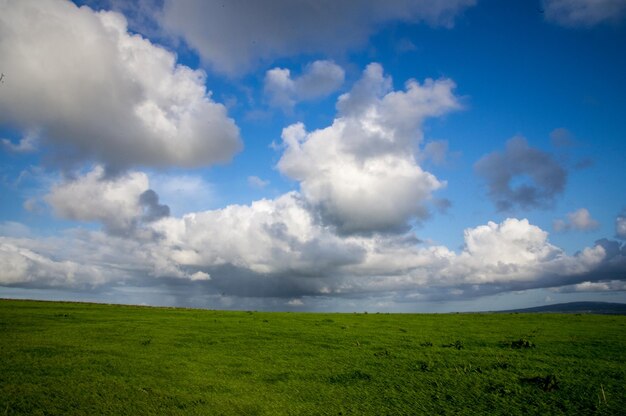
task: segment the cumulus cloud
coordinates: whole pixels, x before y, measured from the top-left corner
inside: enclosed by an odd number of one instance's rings
[[[179,218],[167,217],[146,225],[160,235],[159,239],[141,241],[134,238],[91,231],[79,231],[63,238],[39,239],[0,237],[0,265],[8,272],[0,276],[0,284],[27,287],[109,287],[114,284],[151,286],[165,281],[181,293],[202,290],[209,294],[257,298],[276,297],[286,299],[347,298],[369,296],[390,297],[401,303],[418,300],[461,299],[514,290],[571,286],[586,282],[622,281],[626,267],[626,248],[606,239],[572,256],[548,242],[548,233],[524,220],[510,218],[498,224],[491,222],[465,231],[465,244],[459,254],[445,247],[420,245],[412,234],[341,236],[320,224],[297,193],[290,193],[273,200],[261,200],[248,205],[236,205],[217,210],[192,213]]]
[[[162,217],[143,224],[157,239],[142,239],[131,233],[76,232],[61,242],[43,239],[3,238],[6,267],[12,271],[2,284],[21,285],[83,287],[93,280],[95,285],[105,285],[120,281],[138,281],[150,285],[145,276],[159,280],[175,279],[177,286],[201,282],[210,293],[225,293],[231,296],[299,298],[303,296],[340,297],[397,293],[400,301],[410,301],[410,295],[423,299],[460,298],[534,287],[549,287],[595,280],[602,279],[626,270],[626,251],[615,242],[601,241],[573,256],[567,256],[562,250],[548,242],[548,233],[524,220],[508,219],[499,224],[492,223],[465,230],[465,246],[459,254],[441,246],[425,246],[411,233],[394,234],[342,235],[318,221],[316,212],[301,194],[293,192],[272,200],[261,200],[248,205],[233,205],[222,209],[192,213],[179,217]],[[141,201],[148,185],[144,176],[133,172],[117,179],[102,179],[102,169],[95,170],[63,186],[66,201],[72,201],[95,186],[100,197],[85,195],[78,200],[94,199],[100,210],[88,206],[66,214],[82,220],[95,220],[116,225],[115,213],[126,212],[124,227],[142,215],[136,203],[130,207],[115,205],[115,198],[126,193]],[[50,193],[61,197],[63,192],[55,189]],[[77,269],[81,278],[72,280],[68,276],[77,276]]]
[[[134,229],[140,221],[148,222],[169,216],[169,206],[159,204],[159,197],[153,190],[149,189],[149,181],[147,175],[141,172],[128,172],[113,178],[106,177],[102,166],[97,166],[92,170],[83,176],[63,182],[53,186],[49,194],[44,197],[45,201],[52,207],[55,214],[62,218],[81,221],[94,221],[102,223],[108,231],[116,233],[128,232]]]
[[[277,165],[280,172],[300,182],[301,192],[308,202],[318,209],[325,223],[335,225],[344,233],[394,230],[405,228],[408,220],[425,218],[428,214],[426,203],[431,199],[431,193],[445,185],[433,175],[425,171],[417,164],[414,152],[422,139],[421,127],[425,119],[441,115],[461,107],[453,93],[454,84],[450,79],[428,80],[421,84],[414,80],[408,80],[404,91],[392,91],[390,78],[385,76],[381,65],[371,64],[364,70],[363,75],[350,92],[342,95],[337,102],[338,113],[331,126],[308,133],[303,124],[297,123],[285,128],[282,134],[284,152]]]
[[[293,77],[289,69],[281,68],[274,68],[266,72],[264,87],[265,93],[268,95],[270,104],[281,108],[286,111],[290,110],[299,102],[305,100],[310,100],[326,96],[337,90],[343,84],[345,75],[344,70],[338,65],[331,61],[322,60],[318,60],[306,66],[302,74],[298,77]]]
[[[552,204],[556,196],[563,192],[566,183],[567,173],[563,167],[549,154],[529,146],[525,138],[518,136],[507,141],[504,152],[494,152],[484,156],[474,165],[476,173],[484,179],[488,188],[488,194],[495,204],[498,210],[505,211],[520,207],[524,209],[533,208],[544,208]]]
[[[96,266],[82,264],[69,260],[56,261],[22,246],[10,243],[0,236],[0,263],[3,271],[0,283],[7,286],[18,285],[25,287],[72,287],[78,285],[98,286],[105,281],[104,270]]]
[[[352,48],[362,46],[370,35],[383,23],[397,21],[416,23],[425,22],[434,26],[452,27],[456,16],[468,7],[475,5],[475,0],[443,0],[425,1],[395,0],[383,2],[372,0],[360,1],[306,0],[274,0],[262,2],[248,1],[212,1],[198,0],[186,1],[166,0],[161,15],[161,24],[170,31],[183,37],[190,46],[197,50],[204,61],[217,71],[238,74],[245,72],[259,63],[286,56],[304,53],[341,54]]]
[[[171,248],[170,257],[184,266],[203,267],[230,265],[257,273],[270,273],[291,272],[300,274],[325,275],[324,271],[358,261],[362,255],[362,249],[356,245],[345,242],[325,228],[316,225],[301,197],[295,193],[290,193],[273,200],[258,200],[249,205],[232,205],[220,210],[199,212],[185,215],[181,218],[167,218],[151,225],[163,238],[162,243]]]
[[[0,15],[0,52],[4,72],[9,74],[0,94],[0,122],[25,131],[40,131],[40,140],[53,144],[64,157],[99,161],[114,168],[126,167],[131,165],[192,167],[227,161],[241,148],[238,128],[228,116],[224,106],[213,101],[205,86],[205,72],[176,64],[176,55],[142,37],[128,32],[125,17],[114,12],[95,12],[87,7],[78,7],[71,2],[59,0],[5,2]],[[25,150],[32,146],[30,140],[13,146]]]
[[[146,288],[156,283],[160,279],[182,280],[187,283],[200,280],[210,280],[202,274],[195,274],[198,270],[184,270],[177,264],[173,263],[165,256],[157,240],[136,238],[136,233],[130,239],[128,234],[105,233],[100,231],[71,230],[58,237],[16,238],[0,236],[0,264],[6,272],[0,278],[0,285],[23,287],[50,288],[48,287],[100,291],[116,285],[134,284]]]
[[[573,212],[568,213],[565,220],[561,219],[558,219],[553,222],[553,229],[558,232],[573,230],[587,231],[596,229],[600,226],[599,222],[592,218],[590,212],[585,208],[581,208]]]
[[[621,20],[626,14],[626,0],[543,0],[546,21],[547,20],[565,27],[591,27],[606,22],[613,22]]]
[[[544,262],[558,257],[563,254],[561,250],[547,242],[548,233],[535,226],[530,224],[528,220],[519,220],[510,218],[499,224],[490,221],[487,225],[465,230],[465,247],[462,257],[475,259],[485,265],[514,264],[518,266]]]

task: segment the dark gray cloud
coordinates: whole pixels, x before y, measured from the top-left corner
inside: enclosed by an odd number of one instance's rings
[[[474,4],[476,0],[432,0],[426,1],[404,0],[388,0],[383,2],[375,0],[346,1],[324,0],[219,1],[211,0],[190,0],[184,1],[166,0],[161,17],[161,24],[170,31],[183,37],[189,45],[198,51],[204,62],[219,72],[242,74],[258,64],[272,59],[303,53],[318,53],[340,55],[351,49],[361,47],[382,23],[397,21],[410,22],[423,22],[435,26],[451,27],[457,15]]]
[[[519,207],[524,209],[535,208],[545,208],[552,205],[556,196],[563,192],[567,178],[567,172],[550,154],[529,146],[525,138],[518,136],[507,141],[504,152],[494,152],[484,156],[474,165],[476,173],[484,179],[488,188],[488,194],[495,204],[499,211],[506,211]]]
[[[148,189],[139,196],[139,201],[143,208],[144,212],[142,218],[143,221],[147,222],[151,222],[166,217],[170,216],[170,209],[168,205],[159,204],[159,197],[155,191],[151,189]]]
[[[566,163],[572,158],[572,154],[570,154],[571,148],[580,147],[582,143],[578,140],[575,137],[567,128],[556,128],[550,134],[551,145],[556,149],[559,155],[559,159]],[[593,166],[594,160],[589,156],[584,156],[571,163],[571,167],[576,170],[582,170]]]

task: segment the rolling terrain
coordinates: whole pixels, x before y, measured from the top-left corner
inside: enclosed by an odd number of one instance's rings
[[[617,315],[626,315],[626,304],[619,303],[599,302],[571,302],[567,303],[562,303],[529,308],[500,311],[503,313],[577,313],[594,314]]]

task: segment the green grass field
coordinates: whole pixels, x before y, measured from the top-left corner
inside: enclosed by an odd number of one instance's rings
[[[626,414],[626,316],[534,314],[443,314],[437,315],[273,313],[212,311],[87,304],[0,300],[0,415],[120,415],[367,415],[464,414],[549,415]]]

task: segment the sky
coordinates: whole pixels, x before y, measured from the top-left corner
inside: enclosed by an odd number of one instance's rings
[[[0,0],[0,297],[248,310],[408,312],[490,311],[575,301],[626,302],[626,0],[388,0],[384,1],[280,0],[140,0],[134,1]]]

